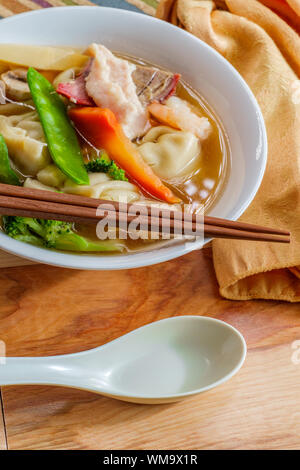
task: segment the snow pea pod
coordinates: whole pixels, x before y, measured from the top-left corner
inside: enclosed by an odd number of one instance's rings
[[[64,173],[71,179],[78,184],[89,184],[89,179],[88,174],[85,168],[79,144],[77,138],[75,130],[72,125],[67,114],[66,108],[61,98],[56,92],[51,83],[42,75],[33,68],[28,68],[27,79],[31,94],[43,128],[51,157],[60,170]]]
[[[0,182],[6,184],[16,185],[20,185],[20,183],[19,179],[17,175],[11,167],[6,143],[4,138],[0,133]]]

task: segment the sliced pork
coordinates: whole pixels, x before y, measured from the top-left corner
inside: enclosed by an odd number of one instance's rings
[[[163,102],[175,92],[177,84],[180,78],[180,74],[174,74],[151,67],[141,66],[137,65],[132,75],[133,80],[136,86],[136,92],[141,102],[145,107],[154,101]]]
[[[90,72],[86,79],[86,90],[88,94],[99,107],[108,108],[113,111],[122,127],[126,136],[132,139],[145,132],[148,122],[148,114],[147,109],[143,106],[138,97],[136,92],[136,88],[132,78],[132,74],[135,69],[135,65],[127,61],[116,57],[105,47],[101,45],[93,44],[88,48],[86,53],[94,58]]]
[[[148,116],[147,107],[152,101],[163,102],[175,92],[180,75],[160,70],[156,68],[132,64],[126,60],[118,58],[102,45],[92,44],[86,52],[92,57],[89,63],[77,78],[66,83],[60,83],[57,88],[57,92],[64,96],[77,105],[106,107],[112,110],[121,124],[126,135],[132,139],[144,134],[148,126]]]

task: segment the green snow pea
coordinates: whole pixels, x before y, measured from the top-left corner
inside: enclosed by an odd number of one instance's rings
[[[87,171],[84,164],[76,133],[68,117],[66,108],[61,98],[56,92],[51,83],[42,75],[33,68],[28,68],[27,79],[31,94],[43,128],[51,157],[60,170],[64,173],[71,179],[78,184],[89,184],[89,179]]]
[[[11,167],[6,143],[4,138],[0,133],[0,182],[6,184],[16,185],[20,185],[20,183],[19,179],[17,175]]]

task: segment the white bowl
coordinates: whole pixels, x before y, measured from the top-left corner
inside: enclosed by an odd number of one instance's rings
[[[190,85],[200,92],[222,121],[229,138],[232,154],[232,164],[227,184],[217,202],[210,211],[210,215],[236,220],[250,204],[260,185],[265,169],[267,157],[267,140],[263,118],[259,107],[251,91],[240,75],[220,54],[203,42],[192,35],[174,26],[146,15],[122,10],[100,7],[60,7],[35,11],[11,17],[0,21],[0,43],[18,43],[31,44],[85,46],[92,42],[102,43],[110,49],[140,57],[169,69],[174,72],[179,72]],[[90,269],[123,269],[150,265],[172,259],[186,254],[199,246],[199,242],[185,243],[147,252],[109,256],[68,254],[44,249],[25,244],[0,233],[0,247],[7,251],[39,262],[71,268]]]

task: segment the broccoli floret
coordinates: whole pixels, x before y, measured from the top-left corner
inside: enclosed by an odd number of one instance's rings
[[[26,218],[15,216],[3,216],[3,227],[6,234],[15,239],[24,242],[39,246],[43,246],[43,240],[37,236],[31,231],[27,222],[26,223]],[[30,219],[33,221],[35,219]]]
[[[50,248],[57,248],[57,246],[60,242],[60,239],[64,237],[65,239],[73,234],[77,236],[72,229],[72,224],[67,222],[62,221],[48,220],[38,219],[38,223],[39,222],[42,229],[42,236],[47,247]]]
[[[92,160],[85,164],[85,166],[88,172],[103,172],[108,174],[111,178],[115,180],[128,181],[125,175],[125,171],[117,166],[117,164],[113,160],[111,161],[106,154],[102,155],[100,159],[98,156],[96,159]]]
[[[31,218],[10,216],[3,216],[3,227],[7,235],[18,240],[35,245],[59,250],[72,251],[94,252],[99,251],[122,251],[123,248],[118,241],[112,240],[97,241],[93,242],[75,233],[72,228],[72,224],[64,221],[47,220]]]
[[[125,171],[117,166],[115,162],[113,161],[111,161],[109,170],[108,171],[109,176],[113,179],[115,180],[128,181],[127,177],[125,175]]]

